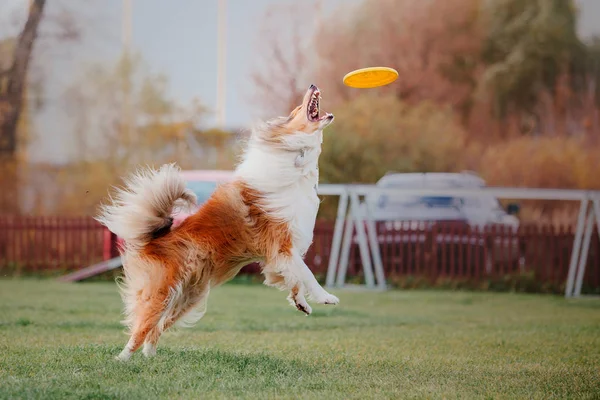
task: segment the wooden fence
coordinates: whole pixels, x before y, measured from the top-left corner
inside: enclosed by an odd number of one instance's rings
[[[22,273],[54,272],[74,270],[110,258],[114,253],[112,242],[112,236],[109,231],[90,217],[0,217],[0,271],[7,273]]]
[[[562,292],[567,276],[574,238],[574,228],[542,225],[525,225],[516,230],[500,226],[489,226],[482,229],[472,228],[463,223],[447,223],[428,225],[424,223],[377,223],[377,234],[385,275],[390,280],[417,278],[432,284],[440,281],[497,282],[518,277],[529,277],[532,292],[540,290]],[[333,232],[333,222],[319,221],[316,226],[314,242],[306,257],[307,263],[316,274],[326,275]],[[595,229],[589,249],[586,272],[583,284],[584,292],[600,293],[600,242]],[[362,266],[357,242],[354,238],[351,248],[347,276],[349,280],[362,277]]]
[[[377,223],[378,238],[386,277],[393,279],[415,277],[429,281],[457,280],[483,281],[513,275],[532,274],[538,284],[557,287],[564,284],[567,274],[574,236],[573,227],[558,228],[537,225],[523,226],[517,231],[499,227],[471,228],[465,224],[457,223],[433,224]],[[44,217],[0,217],[0,270],[5,274],[17,271],[29,273],[52,272],[75,270],[115,256],[114,236],[90,217],[68,218]],[[307,263],[318,276],[325,276],[328,264],[333,232],[333,221],[317,221],[313,243],[306,257]],[[584,287],[586,291],[600,292],[600,243],[595,229],[589,251]],[[361,279],[362,271],[358,246],[354,240],[351,247],[347,279]],[[257,273],[259,269],[255,266],[242,271],[246,273]]]

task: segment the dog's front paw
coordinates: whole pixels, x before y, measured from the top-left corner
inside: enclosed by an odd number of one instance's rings
[[[312,309],[306,300],[304,296],[296,291],[291,291],[287,298],[289,302],[292,306],[296,307],[296,309],[304,313],[308,316],[312,313]]]
[[[298,310],[304,313],[308,316],[309,315],[312,313],[312,309],[308,303],[303,299],[296,299],[295,301],[295,305]]]
[[[336,305],[339,303],[339,299],[335,296],[331,294],[327,293],[325,295],[321,296],[316,299],[316,302],[320,304]]]

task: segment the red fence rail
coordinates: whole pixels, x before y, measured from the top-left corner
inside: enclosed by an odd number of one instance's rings
[[[518,274],[533,274],[538,284],[556,287],[563,285],[567,275],[574,236],[573,228],[532,225],[521,226],[517,231],[501,227],[472,228],[465,224],[451,223],[429,225],[422,223],[377,223],[377,234],[385,272],[387,278],[417,277],[428,281],[449,280],[463,280],[480,281]],[[79,269],[114,256],[114,239],[105,228],[89,217],[66,218],[50,217],[0,217],[0,271],[41,272],[66,271]],[[333,233],[333,221],[317,221],[313,243],[305,259],[315,274],[324,276],[328,265]],[[584,284],[586,291],[600,292],[600,242],[595,229],[590,247]],[[359,279],[363,276],[357,242],[353,239],[347,275],[349,279]],[[244,273],[258,273],[258,268],[244,268]]]
[[[0,217],[0,270],[14,272],[50,272],[75,270],[111,257],[111,233],[91,217]]]
[[[471,227],[463,223],[443,223],[433,224],[404,222],[400,223],[377,223],[377,234],[386,278],[393,279],[410,277],[423,279],[429,282],[457,280],[477,282],[501,280],[511,276],[530,276],[538,289],[561,290],[566,280],[574,239],[574,227],[556,227],[545,225],[523,225],[517,231],[505,226],[488,226],[482,229]],[[314,243],[306,257],[307,262],[315,273],[324,275],[327,269],[334,224],[327,221],[317,221]],[[585,292],[600,292],[600,241],[595,229],[589,250],[583,285]],[[347,275],[348,279],[364,277],[357,243],[355,238],[351,248]]]

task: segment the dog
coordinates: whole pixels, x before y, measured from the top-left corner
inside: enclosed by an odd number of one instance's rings
[[[303,259],[313,240],[313,230],[320,201],[317,194],[318,179],[318,164],[323,138],[323,129],[333,122],[334,114],[320,112],[321,93],[318,87],[310,85],[301,104],[287,116],[271,119],[254,128],[234,174],[232,182],[218,186],[209,199],[179,225],[174,228],[172,214],[176,208],[196,208],[196,196],[188,189],[175,164],[165,164],[157,170],[149,167],[141,169],[126,178],[124,187],[117,189],[109,204],[101,205],[97,220],[125,241],[121,249],[124,274],[118,282],[125,308],[123,324],[128,328],[129,340],[117,359],[125,362],[143,345],[143,354],[148,357],[155,355],[158,341],[162,333],[175,324],[189,326],[195,323],[206,313],[209,290],[230,280],[247,264],[260,262],[265,284],[289,292],[288,301],[308,316],[312,311],[307,299],[320,304],[338,304],[339,300],[320,285]]]

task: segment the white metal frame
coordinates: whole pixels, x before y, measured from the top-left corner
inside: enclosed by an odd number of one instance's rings
[[[581,297],[581,288],[584,277],[594,222],[600,236],[600,191],[489,187],[477,189],[390,189],[378,187],[374,185],[351,185],[321,184],[318,189],[320,195],[339,196],[339,200],[325,287],[343,287],[345,283],[353,231],[356,227],[358,244],[365,277],[365,286],[370,289],[386,289],[386,283],[374,220],[369,214],[368,207],[360,208],[360,196],[383,194],[426,195],[450,195],[454,196],[486,194],[498,198],[505,198],[525,200],[554,200],[581,201],[565,290],[565,297]],[[362,215],[363,209],[367,209],[367,215]]]

